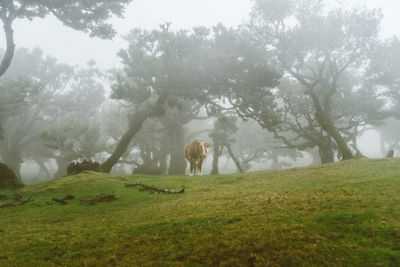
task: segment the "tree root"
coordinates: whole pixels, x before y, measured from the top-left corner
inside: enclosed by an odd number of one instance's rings
[[[180,189],[181,190],[176,190],[164,189],[158,188],[154,186],[150,186],[143,184],[140,181],[139,183],[131,184],[124,183],[126,187],[139,186],[143,188],[140,190],[147,191],[155,191],[152,193],[156,194],[161,193],[173,194],[184,193],[184,188]]]

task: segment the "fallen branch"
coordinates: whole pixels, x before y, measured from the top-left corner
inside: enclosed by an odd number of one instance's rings
[[[139,183],[131,184],[124,183],[126,187],[130,187],[134,186],[134,187],[138,186],[142,187],[142,190],[153,191],[155,192],[152,192],[156,194],[159,193],[176,194],[180,193],[184,193],[184,188],[180,189],[181,190],[176,190],[164,189],[158,188],[154,186],[150,186],[143,184],[140,181]]]
[[[18,202],[18,205],[23,205],[31,201],[32,201],[32,195],[27,198],[28,199],[23,199],[21,195],[17,194],[15,194],[13,198],[10,198],[5,195],[0,195],[0,200],[11,200],[15,202]],[[17,204],[10,203],[7,203],[0,205],[0,208],[13,207],[17,206],[15,205]]]
[[[114,193],[109,193],[111,194],[103,194],[97,195],[94,199],[84,200],[80,200],[80,203],[83,204],[90,205],[94,205],[98,202],[108,202],[113,201],[118,199],[114,196]]]
[[[27,198],[28,199],[23,200],[22,198],[23,197],[18,194],[15,194],[14,198],[12,199],[17,202],[18,202],[18,205],[23,205],[31,201],[32,201],[32,195]]]
[[[113,201],[118,199],[114,196],[114,194],[112,193],[110,194],[101,194],[96,196],[96,200],[99,202],[108,202]]]
[[[68,204],[64,199],[53,198],[52,201],[55,202],[65,205]]]
[[[65,201],[67,200],[70,200],[75,199],[75,196],[71,195],[68,195],[64,197],[65,198],[60,199],[53,197],[55,198],[51,199],[53,200],[46,203],[50,205],[53,204],[55,203],[53,202],[59,203],[64,205],[69,204]]]

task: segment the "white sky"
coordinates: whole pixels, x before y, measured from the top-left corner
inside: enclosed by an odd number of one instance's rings
[[[120,65],[116,54],[119,49],[126,47],[126,43],[121,37],[137,26],[147,29],[157,28],[160,23],[171,22],[173,28],[189,28],[200,25],[211,26],[221,22],[229,26],[239,25],[246,17],[251,7],[250,0],[135,0],[126,11],[124,19],[114,19],[113,23],[119,35],[112,41],[89,37],[85,34],[63,26],[59,21],[51,17],[44,19],[37,19],[33,21],[21,20],[16,21],[14,27],[17,47],[26,47],[30,48],[39,47],[46,53],[59,59],[59,61],[74,65],[82,65],[91,59],[95,59],[99,67],[106,69]],[[385,36],[396,34],[400,37],[400,30],[398,16],[400,9],[400,0],[340,0],[349,5],[360,4],[365,4],[370,7],[382,7],[385,16],[383,22],[382,29]],[[4,34],[0,33],[0,47],[4,48]]]

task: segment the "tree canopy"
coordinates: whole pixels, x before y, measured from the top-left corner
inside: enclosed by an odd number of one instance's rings
[[[4,0],[0,2],[0,19],[3,23],[3,27],[6,38],[6,51],[0,66],[0,77],[4,74],[11,62],[15,50],[14,33],[12,26],[13,22],[17,19],[27,19],[31,20],[37,18],[43,18],[49,15],[53,15],[66,26],[89,34],[90,36],[104,38],[112,38],[116,33],[111,24],[107,22],[110,17],[115,16],[122,16],[126,5],[133,0],[117,0],[113,1],[105,0],[38,0]]]

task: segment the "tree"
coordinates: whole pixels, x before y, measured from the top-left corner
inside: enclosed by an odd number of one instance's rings
[[[303,92],[312,102],[315,119],[321,127],[335,142],[343,158],[350,159],[353,155],[344,138],[340,133],[333,117],[333,99],[338,95],[342,94],[342,80],[347,73],[351,72],[356,74],[362,70],[365,65],[369,63],[368,56],[371,48],[377,45],[378,27],[381,16],[380,12],[375,10],[357,9],[347,11],[343,9],[329,10],[319,1],[293,1],[257,0],[255,4],[249,29],[256,35],[261,46],[265,47],[268,54],[274,57],[278,66],[283,70],[285,74],[299,83],[303,86]],[[364,89],[352,87],[353,91]]]
[[[400,111],[399,107],[400,103],[400,40],[395,35],[384,42],[373,51],[371,60],[375,63],[368,66],[369,80],[368,86],[373,90],[378,90],[383,91],[386,98],[388,115],[395,117],[396,119],[400,119]]]
[[[31,133],[36,130],[33,123],[38,119],[39,111],[35,105],[25,105],[28,103],[33,103],[37,104],[39,100],[38,96],[43,92],[43,87],[38,83],[28,78],[23,79],[13,80],[5,80],[3,78],[0,82],[0,99],[5,102],[2,114],[1,121],[4,126],[3,131],[3,137],[0,142],[0,155],[3,162],[13,170],[16,175],[20,178],[20,166],[22,162],[22,154],[24,150],[30,143],[34,141],[34,135]]]
[[[281,79],[278,92],[278,98],[283,107],[285,119],[273,130],[275,137],[280,139],[286,147],[303,151],[307,151],[315,147],[317,147],[321,163],[334,162],[334,152],[338,149],[331,136],[324,131],[316,119],[312,101],[308,96],[303,93],[304,89],[302,85],[294,80],[286,79]],[[357,147],[356,138],[362,134],[367,125],[373,125],[378,123],[384,118],[385,114],[382,110],[385,102],[381,99],[377,98],[377,94],[373,92],[366,94],[366,89],[358,92],[352,89],[359,86],[359,81],[365,78],[355,79],[356,74],[351,77],[343,77],[341,81],[341,94],[332,99],[332,105],[336,108],[332,110],[332,118],[334,123],[345,140],[351,147],[354,153],[360,153]]]
[[[214,123],[213,130],[209,134],[210,137],[213,143],[213,158],[211,174],[218,174],[219,172],[218,165],[218,161],[224,147],[226,148],[229,154],[234,161],[235,164],[239,171],[240,172],[244,172],[238,160],[232,151],[231,144],[235,142],[235,138],[234,136],[238,129],[236,125],[237,117],[224,115],[220,115]]]
[[[181,101],[176,108],[168,108],[165,115],[159,119],[166,130],[164,138],[165,138],[167,151],[164,154],[165,157],[169,153],[170,158],[168,174],[173,175],[184,175],[186,170],[186,160],[183,153],[185,146],[185,131],[184,126],[193,120],[197,118],[200,111],[200,106],[195,104],[191,101]]]
[[[85,32],[93,37],[108,38],[112,38],[116,33],[111,24],[107,23],[107,20],[114,15],[121,17],[125,7],[132,0],[117,0],[113,1],[103,0],[84,0],[86,1],[76,0],[61,1],[59,0],[4,0],[0,2],[0,19],[3,23],[3,27],[6,39],[6,51],[0,64],[0,78],[5,72],[9,66],[13,57],[15,48],[14,37],[14,32],[12,27],[13,23],[16,19],[27,19],[32,20],[35,18],[43,18],[49,15],[53,15],[65,25],[76,30]]]
[[[75,69],[67,65],[58,62],[55,58],[43,56],[43,52],[39,49],[28,50],[24,49],[17,49],[13,63],[0,81],[0,102],[2,109],[1,122],[4,126],[4,137],[0,142],[0,154],[5,163],[11,167],[18,176],[21,163],[27,160],[33,160],[40,166],[41,170],[49,179],[50,173],[44,164],[51,159],[55,159],[58,166],[55,177],[63,176],[66,172],[66,168],[70,161],[78,158],[91,157],[105,150],[100,129],[101,125],[100,116],[101,107],[105,99],[103,86],[99,80],[101,74],[91,62],[86,69]]]
[[[211,94],[206,105],[210,114],[217,114],[225,110],[234,110],[243,120],[253,119],[260,123],[265,129],[270,129],[276,126],[282,118],[282,113],[276,100],[276,92],[274,89],[278,84],[282,74],[274,67],[270,57],[265,52],[262,47],[255,44],[250,33],[239,29],[228,29],[221,25],[217,25],[213,30],[212,57],[209,64],[210,81],[209,85],[212,89]]]
[[[31,51],[21,48],[16,51],[15,60],[6,75],[0,80],[1,110],[0,122],[3,127],[3,137],[0,141],[0,152],[3,161],[13,169],[17,176],[20,176],[19,170],[23,159],[32,155],[29,151],[33,144],[38,144],[37,136],[39,131],[46,125],[46,112],[44,111],[52,101],[52,96],[64,88],[65,84],[71,76],[72,68],[64,64],[57,63],[56,59],[49,57],[44,58],[41,49],[34,49]],[[50,111],[53,116],[54,112]]]
[[[88,158],[94,159],[96,155],[106,150],[105,137],[101,130],[102,123],[101,116],[101,110],[105,100],[103,85],[98,80],[102,75],[92,63],[85,69],[77,70],[68,82],[68,87],[66,91],[61,92],[57,95],[53,95],[47,106],[43,106],[44,112],[48,112],[47,117],[51,120],[51,124],[46,126],[40,131],[39,136],[40,140],[51,152],[50,158],[54,158],[57,162],[58,168],[54,176],[56,178],[66,175],[66,170],[68,165],[72,160]]]
[[[300,88],[295,84],[282,80],[279,86],[279,99],[282,104],[284,112],[284,120],[282,120],[278,126],[271,129],[275,138],[280,140],[282,143],[280,148],[293,149],[300,151],[306,151],[315,147],[317,147],[321,163],[334,162],[333,146],[332,141],[330,136],[325,134],[318,123],[313,113],[312,103],[310,101],[302,92]]]
[[[186,168],[186,160],[183,152],[185,144],[186,131],[185,126],[194,119],[196,119],[200,109],[196,105],[192,107],[191,102],[180,102],[178,108],[165,106],[165,115],[147,120],[135,137],[133,141],[135,147],[140,149],[140,165],[135,168],[134,173],[154,174],[163,175],[169,174],[172,175],[184,175]]]
[[[109,172],[112,167],[126,151],[132,138],[137,134],[146,120],[150,118],[164,116],[167,107],[179,110],[181,101],[189,101],[198,95],[205,95],[205,89],[198,76],[201,71],[201,64],[195,64],[201,62],[202,58],[204,45],[208,31],[202,28],[195,29],[191,32],[185,31],[174,32],[169,30],[169,24],[161,25],[161,30],[148,31],[135,29],[127,37],[129,48],[120,52],[124,67],[122,71],[116,73],[115,82],[112,87],[112,97],[130,105],[132,112],[130,117],[129,128],[122,137],[113,153],[102,165],[102,170]],[[182,131],[177,136],[182,141]],[[182,158],[178,166],[183,166]],[[178,168],[182,173],[182,167]]]

